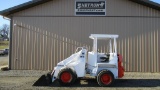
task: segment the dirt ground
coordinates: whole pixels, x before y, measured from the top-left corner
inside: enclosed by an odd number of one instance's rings
[[[59,85],[57,81],[48,86],[32,86],[36,80],[38,80],[39,77],[49,71],[40,71],[22,70],[11,70],[9,71],[0,71],[0,90],[12,89],[17,90],[36,90],[34,89],[43,90],[80,90],[152,90],[160,90],[160,73],[143,73],[129,72],[125,72],[125,77],[122,79],[117,80],[115,81],[113,86],[111,87],[99,87],[95,79],[85,79],[77,80],[72,86],[68,87],[63,87]]]

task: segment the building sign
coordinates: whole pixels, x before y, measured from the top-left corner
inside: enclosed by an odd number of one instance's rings
[[[84,1],[80,0],[82,1],[78,0],[80,1],[76,0],[75,3],[75,15],[80,16],[106,16],[106,1],[101,1],[103,0],[99,1],[101,0],[92,1],[91,0],[89,1]]]

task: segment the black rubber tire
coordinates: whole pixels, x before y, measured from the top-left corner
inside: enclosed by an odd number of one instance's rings
[[[76,73],[71,69],[70,68],[67,68],[63,69],[59,72],[57,80],[58,80],[59,84],[63,86],[67,86],[71,85],[76,81],[77,77]],[[72,77],[69,83],[68,81],[67,83],[62,81],[61,79],[61,75],[65,72],[66,72],[70,73],[71,77]]]
[[[99,85],[103,87],[107,87],[112,86],[112,85],[114,81],[114,77],[112,73],[113,72],[111,72],[107,70],[102,70],[102,72],[101,70],[97,76],[97,81]],[[110,76],[110,82],[107,84],[103,83],[103,81],[101,79],[102,75],[104,75],[105,74]]]

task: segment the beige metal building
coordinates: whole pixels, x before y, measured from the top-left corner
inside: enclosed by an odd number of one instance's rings
[[[125,71],[144,72],[160,72],[160,5],[156,3],[147,0],[87,0],[34,0],[29,2],[28,2],[0,12],[0,14],[11,19],[10,49],[9,68],[11,69],[40,70],[51,70],[58,62],[71,55],[75,51],[76,47],[81,46],[87,46],[91,51],[92,47],[92,40],[88,38],[90,34],[119,34],[118,45],[118,52],[123,55],[123,64]],[[90,11],[86,12],[80,12],[78,8],[85,7],[85,10],[88,10],[89,5],[98,5],[100,1],[105,2],[101,4],[103,5],[102,12],[94,12]],[[106,52],[107,48],[104,42],[99,42],[99,52]],[[88,7],[84,5],[88,3]],[[95,11],[95,8],[91,9]],[[96,6],[99,8],[100,6]],[[78,6],[81,5],[81,7]]]

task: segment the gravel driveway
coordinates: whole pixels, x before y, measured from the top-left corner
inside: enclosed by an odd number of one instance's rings
[[[99,86],[96,81],[96,80],[92,78],[92,79],[81,80],[77,80],[74,85],[73,85],[69,87],[62,87],[56,82],[55,82],[49,86],[46,87],[42,86],[32,86],[35,81],[43,74],[44,74],[49,71],[39,71],[17,70],[11,70],[9,71],[0,71],[0,90],[9,89],[16,89],[22,90],[26,89],[28,90],[32,89],[45,90],[43,89],[50,90],[48,89],[53,90],[138,90],[136,89],[141,90],[160,90],[160,73],[143,73],[129,72],[125,72],[125,77],[122,79],[116,80],[113,86],[111,87],[99,87]]]

